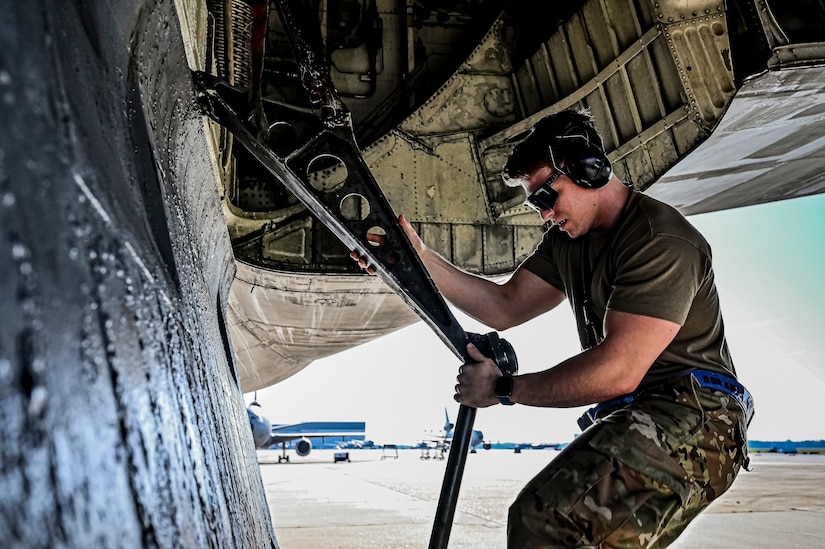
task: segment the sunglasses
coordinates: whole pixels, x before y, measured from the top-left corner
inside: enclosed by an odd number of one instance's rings
[[[543,210],[552,210],[558,197],[558,192],[554,190],[551,186],[560,176],[564,175],[563,171],[557,169],[536,191],[527,196],[526,203],[533,208],[540,212]]]

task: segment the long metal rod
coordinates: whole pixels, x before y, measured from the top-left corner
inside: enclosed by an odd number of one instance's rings
[[[476,409],[461,405],[459,409],[447,462],[441,491],[432,529],[429,547],[431,549],[445,549],[448,544],[455,513],[461,483],[471,440]]]

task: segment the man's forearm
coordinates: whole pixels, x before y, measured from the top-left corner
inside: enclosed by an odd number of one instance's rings
[[[519,375],[514,381],[512,400],[516,403],[529,406],[565,408],[586,405],[616,397],[626,392],[622,386],[623,379],[619,370],[601,362],[597,356],[599,353],[591,349],[564,361],[556,366],[544,371]]]
[[[488,326],[494,327],[496,317],[495,312],[507,305],[500,302],[501,287],[496,283],[460,269],[429,248],[425,248],[419,255],[437,287],[447,300],[465,313]]]
[[[519,377],[514,381],[512,400],[518,403],[535,406],[566,407],[585,405],[610,399],[636,390],[650,367],[674,338],[681,326],[671,321],[612,310],[608,310],[605,321],[605,339],[598,345],[566,360],[554,367],[544,371]]]

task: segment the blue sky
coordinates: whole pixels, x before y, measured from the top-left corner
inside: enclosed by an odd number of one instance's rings
[[[757,411],[749,432],[753,440],[825,439],[825,270],[825,194],[690,217],[690,221],[700,229],[712,246],[715,270],[729,343],[740,378],[754,395]],[[420,322],[375,341],[316,362],[286,381],[258,392],[257,397],[271,421],[279,423],[307,421],[366,421],[367,437],[381,443],[412,443],[422,437],[425,431],[442,427],[445,406],[453,419],[459,407],[451,398],[459,361],[427,326]],[[490,441],[568,442],[578,431],[575,420],[584,409],[550,409],[496,406],[478,411],[475,425]],[[499,334],[515,346],[521,372],[537,371],[553,365],[579,351],[572,313],[567,304],[525,325]],[[456,316],[466,331],[485,332],[489,330],[457,312]]]

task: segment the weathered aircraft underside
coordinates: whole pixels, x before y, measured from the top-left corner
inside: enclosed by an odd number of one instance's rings
[[[522,204],[521,190],[504,187],[499,172],[513,143],[542,115],[571,107],[588,107],[595,117],[617,174],[624,180],[693,214],[821,192],[823,183],[816,169],[822,95],[825,12],[816,2],[767,3],[763,2],[589,0],[563,4],[514,1],[418,2],[333,0],[303,3],[305,32],[327,64],[333,82],[350,111],[363,155],[394,209],[410,218],[430,246],[462,268],[489,276],[507,275],[532,251],[543,229],[537,216]],[[262,169],[226,131],[216,127],[214,137],[220,187],[239,272],[231,292],[228,320],[238,353],[241,382],[245,391],[262,388],[292,375],[313,360],[369,340],[417,319],[379,281],[360,276],[346,249],[298,199]],[[259,78],[270,135],[263,141],[285,160],[299,148],[311,148],[313,143],[296,138],[301,128],[279,116],[279,106],[287,105],[311,112],[311,101],[301,86],[300,71],[277,11],[270,8],[261,74],[256,76],[250,31],[254,2],[239,0],[229,3],[209,2],[208,71],[242,89],[252,89]],[[313,174],[319,185],[348,184],[332,157]],[[679,163],[705,142],[703,152]],[[754,138],[740,139],[747,132],[760,134]],[[776,170],[783,174],[781,185],[775,181]]]

